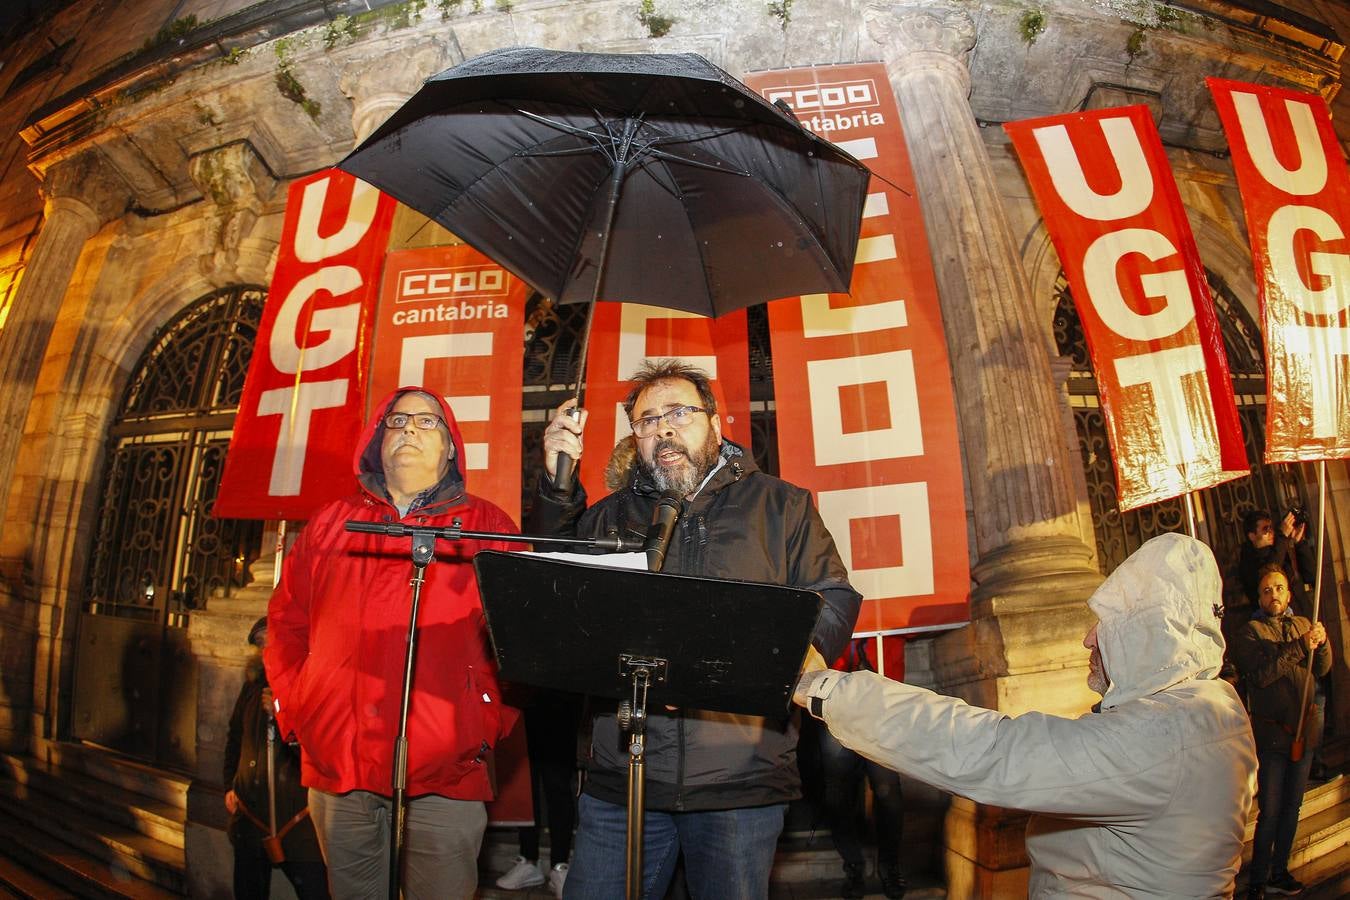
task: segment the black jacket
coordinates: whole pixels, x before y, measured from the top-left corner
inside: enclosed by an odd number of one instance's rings
[[[850,637],[862,598],[848,583],[846,570],[808,492],[759,471],[740,446],[724,440],[721,451],[725,463],[693,501],[686,501],[668,550],[663,572],[801,587],[820,592],[826,601],[812,641],[828,661],[837,657]],[[729,809],[785,802],[801,795],[796,759],[797,729],[795,719],[778,720],[686,709],[673,712],[649,711],[646,750],[646,802],[649,809],[668,811]],[[587,509],[584,490],[579,485],[571,496],[559,496],[544,479],[526,528],[527,532],[595,537],[615,532],[641,541],[646,534],[660,493],[647,476],[636,469],[627,486]],[[588,760],[587,794],[622,805],[626,798],[627,746],[611,711],[597,715]]]
[[[1259,611],[1239,634],[1231,650],[1237,667],[1246,680],[1253,732],[1259,751],[1289,752],[1293,736],[1297,731],[1302,701],[1307,703],[1307,717],[1303,733],[1306,748],[1309,753],[1319,745],[1322,732],[1322,712],[1315,702],[1314,686],[1306,683],[1308,678],[1308,651],[1306,635],[1311,628],[1309,620],[1290,611],[1278,617],[1270,617]],[[1332,661],[1329,643],[1323,643],[1314,651],[1312,673],[1314,679],[1325,676],[1330,670]]]
[[[268,729],[270,718],[262,709],[261,696],[266,684],[261,665],[255,661],[249,667],[230,719],[224,758],[224,782],[254,817],[266,825],[269,821],[268,784]],[[299,750],[278,739],[274,741],[277,830],[281,830],[307,803],[307,789],[301,784]],[[306,817],[287,832],[281,842],[288,861],[318,861],[322,859],[312,822]],[[231,816],[228,832],[232,842],[258,843],[267,833],[240,811]]]

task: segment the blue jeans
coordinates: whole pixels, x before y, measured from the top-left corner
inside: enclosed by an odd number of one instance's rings
[[[684,853],[686,881],[692,900],[762,900],[768,896],[769,878],[787,806],[778,804],[772,806],[697,812],[646,812],[644,819],[643,862],[643,897],[647,900],[661,900],[671,882],[680,852]],[[626,808],[583,794],[579,802],[579,825],[564,894],[565,900],[606,900],[624,898],[626,883]]]
[[[1299,762],[1291,762],[1287,752],[1258,751],[1258,814],[1249,873],[1249,885],[1265,885],[1273,873],[1277,878],[1287,873],[1289,856],[1298,825],[1299,815],[1314,753],[1308,748]]]

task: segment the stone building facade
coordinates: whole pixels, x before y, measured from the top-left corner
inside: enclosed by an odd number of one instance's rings
[[[123,496],[107,488],[134,449],[164,441],[156,405],[202,362],[172,355],[189,316],[269,284],[289,181],[334,163],[404,101],[427,76],[486,50],[517,44],[611,52],[699,52],[734,74],[793,65],[883,60],[898,98],[927,226],[952,365],[968,498],[964,515],[971,538],[971,625],[911,648],[911,672],[942,690],[1012,714],[1034,708],[1075,715],[1089,706],[1081,638],[1091,619],[1083,600],[1120,556],[1154,532],[1181,527],[1175,504],[1124,518],[1101,496],[1110,471],[1093,439],[1094,401],[1056,257],[999,122],[1088,108],[1145,102],[1153,112],[1235,344],[1260,345],[1251,325],[1260,319],[1238,194],[1205,75],[1317,90],[1333,102],[1343,147],[1350,133],[1340,94],[1342,34],[1350,32],[1350,17],[1338,3],[1100,0],[754,0],[481,0],[135,0],[72,0],[20,24],[0,52],[0,323],[0,745],[17,758],[54,758],[71,742],[121,726],[100,720],[96,658],[112,640],[134,668],[137,646],[154,656],[162,684],[190,685],[188,721],[157,722],[141,756],[190,774],[186,850],[194,893],[207,897],[221,882],[220,765],[226,720],[246,655],[241,636],[265,607],[278,523],[265,523],[247,537],[191,530],[169,514],[126,547],[166,559],[207,538],[251,545],[232,572],[128,619],[160,634],[150,650],[95,602],[99,578],[120,578],[108,524]],[[1024,879],[1019,816],[956,799],[946,815],[946,876],[953,896],[995,895]],[[1210,543],[1233,548],[1233,521],[1246,507],[1316,501],[1312,470],[1269,471],[1201,504]],[[1350,506],[1345,468],[1328,466],[1326,618],[1341,660],[1348,646],[1344,610]],[[179,406],[174,442],[207,466],[218,463],[233,412],[220,385]],[[1350,724],[1348,669],[1338,663],[1332,717],[1342,735]],[[405,210],[395,227],[403,246],[439,238]],[[247,328],[216,357],[221,385],[242,374],[228,365],[247,344]],[[1249,367],[1248,444],[1260,410],[1259,350]],[[129,695],[140,689],[130,673],[116,687]]]

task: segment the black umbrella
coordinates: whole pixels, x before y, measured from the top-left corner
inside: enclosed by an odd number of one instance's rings
[[[584,302],[596,297],[718,315],[765,300],[807,292],[847,292],[869,172],[862,165],[699,55],[623,55],[512,48],[486,53],[436,75],[339,165],[443,225],[559,303]]]
[[[557,302],[628,301],[715,316],[771,299],[806,293],[848,292],[869,174],[866,167],[697,54],[602,54],[514,47],[485,53],[435,76],[339,165],[442,225]]]

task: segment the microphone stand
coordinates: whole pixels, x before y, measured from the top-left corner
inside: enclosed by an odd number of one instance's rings
[[[594,539],[570,537],[532,536],[508,533],[465,531],[459,518],[454,518],[450,527],[413,526],[398,522],[346,521],[346,531],[398,537],[412,537],[411,558],[413,567],[410,615],[398,731],[394,744],[392,817],[390,843],[389,898],[395,900],[399,897],[406,813],[407,765],[407,725],[411,696],[418,629],[417,623],[426,567],[435,559],[435,544],[438,539],[449,540],[475,539],[519,543],[585,546],[616,552],[642,550],[643,543],[624,539],[617,535]]]
[[[643,895],[645,804],[645,761],[648,690],[652,684],[664,684],[669,660],[649,654],[638,655],[623,653],[619,659],[632,687],[631,699],[625,699],[618,704],[616,719],[621,731],[629,735],[626,825],[626,900],[641,900]],[[676,522],[682,513],[683,506],[678,493],[667,491],[660,498],[643,548],[646,553],[649,571],[661,572]]]

